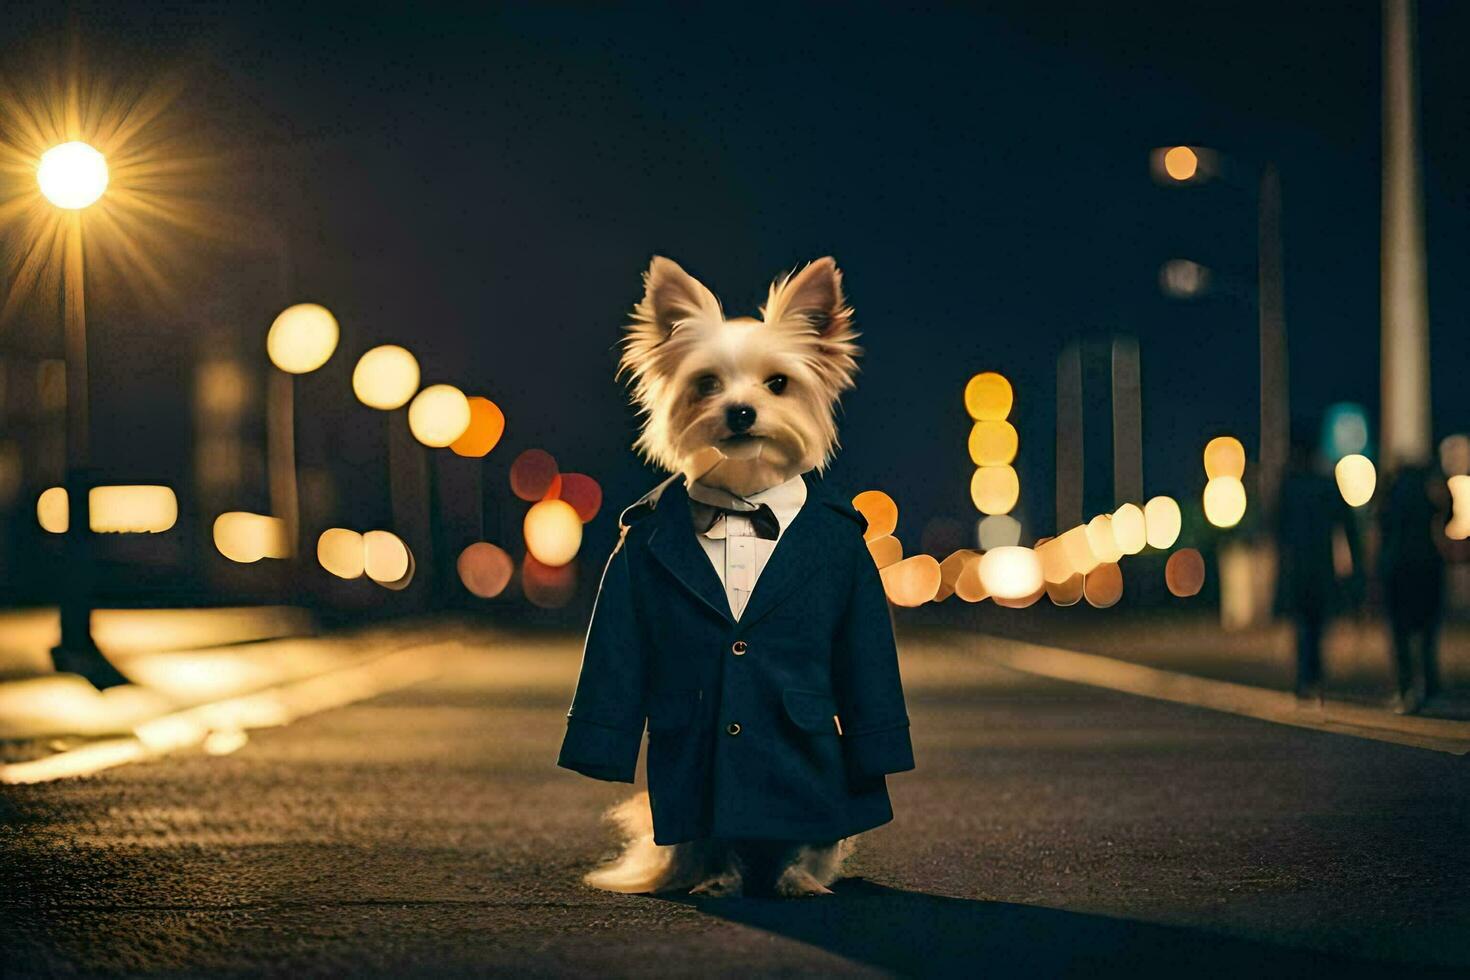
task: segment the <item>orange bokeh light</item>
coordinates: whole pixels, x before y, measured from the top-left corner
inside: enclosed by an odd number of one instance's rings
[[[512,491],[518,498],[530,502],[543,501],[558,475],[558,467],[555,458],[543,449],[527,449],[517,457],[510,468],[510,480]]]
[[[458,456],[477,458],[487,455],[501,439],[505,426],[505,418],[500,408],[487,398],[477,396],[468,398],[471,415],[470,425],[449,447]]]
[[[488,599],[498,596],[508,584],[514,572],[514,564],[509,554],[497,546],[487,542],[477,542],[466,547],[457,560],[456,567],[460,578],[466,589],[475,596]]]
[[[898,517],[897,505],[887,494],[880,490],[868,490],[857,494],[852,501],[852,505],[869,522],[863,536],[869,541],[889,535],[895,531]]]
[[[603,493],[599,483],[590,476],[579,473],[559,474],[560,484],[557,496],[571,505],[583,523],[591,522],[600,509],[603,498]]]

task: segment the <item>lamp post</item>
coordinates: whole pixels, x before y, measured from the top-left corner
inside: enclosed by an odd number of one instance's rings
[[[69,518],[64,547],[66,566],[60,606],[60,639],[51,656],[57,670],[79,674],[100,689],[129,682],[100,652],[90,632],[95,572],[89,502],[92,477],[88,469],[90,425],[85,303],[85,284],[82,212],[100,199],[108,187],[109,171],[104,155],[86,142],[74,141],[53,146],[40,157],[36,177],[42,196],[63,212],[62,297],[66,385],[66,483]]]
[[[283,520],[289,555],[293,557],[299,552],[300,513],[295,444],[294,377],[320,369],[336,350],[340,334],[338,322],[328,309],[315,303],[301,303],[286,308],[274,320],[267,334],[266,345],[268,357],[280,373],[273,373],[268,384],[267,411],[270,496],[273,514]]]

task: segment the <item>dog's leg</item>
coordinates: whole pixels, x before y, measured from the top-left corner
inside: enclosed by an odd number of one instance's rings
[[[709,853],[710,867],[718,869],[690,889],[689,894],[714,898],[737,897],[743,894],[744,886],[743,870],[731,849],[719,846],[712,842]]]
[[[777,878],[774,891],[782,897],[806,897],[833,894],[828,886],[840,876],[843,862],[855,850],[856,838],[846,838],[829,844],[819,845],[800,845],[794,849],[789,860]]]

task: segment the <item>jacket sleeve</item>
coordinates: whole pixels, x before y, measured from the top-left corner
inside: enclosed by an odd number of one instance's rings
[[[633,783],[646,717],[643,695],[646,655],[635,613],[626,547],[619,547],[609,559],[602,579],[586,639],[580,673],[557,765],[597,779]]]
[[[915,768],[890,612],[877,568],[865,546],[860,545],[854,560],[853,584],[846,613],[834,645],[834,684],[843,732],[843,744],[849,778],[854,783],[868,782],[885,775]]]

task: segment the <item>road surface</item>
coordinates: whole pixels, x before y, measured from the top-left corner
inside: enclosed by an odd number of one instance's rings
[[[232,755],[182,754],[71,781],[7,788],[0,810],[0,976],[115,973],[345,975],[680,975],[1275,976],[1452,974],[1470,969],[1470,764],[1451,755],[1291,728],[991,669],[930,633],[903,638],[903,654],[919,770],[890,779],[898,821],[865,836],[836,897],[798,901],[626,897],[587,890],[578,877],[612,845],[597,815],[629,792],[552,767],[578,659],[574,636],[484,634],[441,679],[254,734]]]

